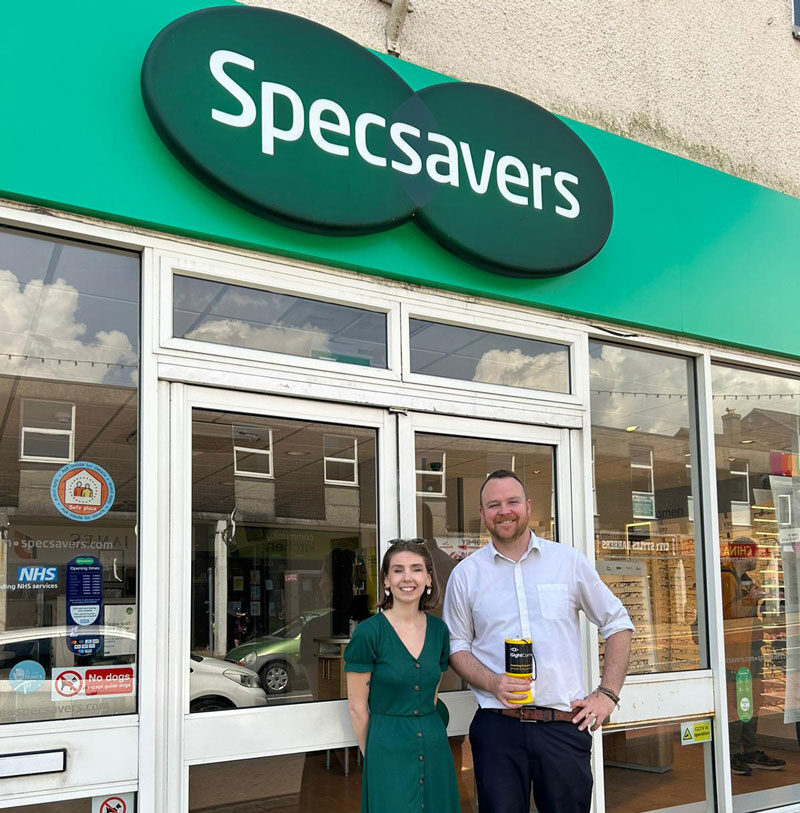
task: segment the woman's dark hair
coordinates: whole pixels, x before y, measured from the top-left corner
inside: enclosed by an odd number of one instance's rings
[[[393,556],[398,553],[407,552],[420,556],[424,561],[427,572],[431,579],[431,591],[429,595],[425,590],[419,600],[419,609],[424,612],[438,605],[440,594],[439,586],[434,572],[432,559],[425,545],[425,540],[420,538],[412,539],[394,539],[389,542],[390,546],[383,557],[380,574],[380,580],[381,590],[384,591],[384,584],[387,577]],[[380,610],[390,609],[393,605],[393,596],[390,591],[388,596],[384,593],[377,605]]]

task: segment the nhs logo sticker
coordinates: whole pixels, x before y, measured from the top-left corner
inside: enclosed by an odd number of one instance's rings
[[[45,583],[56,584],[58,581],[58,569],[54,566],[20,566],[17,570],[17,583],[22,584]]]

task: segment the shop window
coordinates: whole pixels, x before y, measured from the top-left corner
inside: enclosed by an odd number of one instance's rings
[[[699,488],[697,473],[690,464],[696,445],[693,363],[684,357],[590,341],[590,382],[595,506],[595,562],[601,577],[626,607],[635,626],[629,673],[636,674],[697,669],[707,664],[707,653],[700,650],[697,634],[698,607],[702,608],[703,575],[699,531],[692,519]]]
[[[272,433],[270,428],[246,426],[232,426],[234,458],[234,475],[248,477],[268,479],[273,478],[272,453]]]
[[[3,321],[3,352],[0,356],[0,460],[0,525],[4,555],[0,602],[0,723],[14,723],[134,713],[137,705],[137,439],[138,435],[139,257],[134,254],[0,226],[0,302],[8,318]]]
[[[385,313],[283,293],[173,274],[173,335],[177,338],[275,353],[306,358],[340,362],[359,366],[387,368],[387,318]]]
[[[324,481],[326,485],[358,485],[358,447],[356,438],[337,435],[325,435],[323,439],[324,455]]]
[[[70,403],[25,399],[22,401],[21,416],[22,423],[21,435],[20,461],[39,462],[71,462],[74,458],[74,437],[75,405]]]
[[[458,380],[562,393],[570,393],[570,354],[568,346],[552,342],[411,318],[409,322],[411,367],[412,373]]]
[[[446,452],[426,450],[424,454],[417,453],[416,464],[416,490],[417,496],[432,497],[446,497]]]
[[[800,487],[798,457],[798,430],[800,426],[800,379],[717,364],[712,365],[712,390],[719,504],[720,570],[727,702],[734,811],[759,810],[796,802],[800,793],[800,765],[797,752],[800,735],[800,636],[798,622],[800,615]]]
[[[634,519],[655,519],[655,500],[653,470],[653,459],[652,450],[648,448],[630,446],[630,457],[633,515]]]

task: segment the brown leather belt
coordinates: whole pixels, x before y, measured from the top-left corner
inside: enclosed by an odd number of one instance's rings
[[[571,722],[577,711],[570,712],[544,707],[525,705],[516,708],[506,708],[500,709],[492,708],[483,710],[489,711],[511,717],[522,722],[543,722],[562,721]]]

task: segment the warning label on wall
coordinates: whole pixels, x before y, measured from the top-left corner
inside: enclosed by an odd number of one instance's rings
[[[703,720],[701,721],[694,721],[681,724],[681,745],[687,745],[697,744],[711,741],[711,720]]]
[[[51,669],[51,697],[53,701],[78,700],[101,696],[111,696],[132,695],[135,690],[135,666],[128,664],[115,666],[77,667]]]
[[[100,796],[96,796],[92,798],[92,813],[134,813],[134,793],[129,793],[111,794]]]

